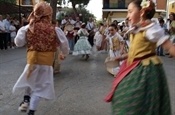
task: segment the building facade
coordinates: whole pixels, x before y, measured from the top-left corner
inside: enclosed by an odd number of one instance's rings
[[[169,10],[168,8],[169,12],[169,13],[174,12],[175,14],[175,1],[173,0],[168,0],[169,4],[168,2],[168,6]]]
[[[102,10],[103,14],[103,19],[108,21],[109,23],[113,21],[114,20],[116,20],[121,21],[126,19],[127,13],[127,7],[130,1],[131,0],[103,0],[103,6]],[[160,15],[165,15],[167,7],[167,0],[152,0],[155,2],[156,6],[156,11],[155,18],[159,16]]]

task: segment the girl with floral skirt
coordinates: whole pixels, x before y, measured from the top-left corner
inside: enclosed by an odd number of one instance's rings
[[[83,23],[80,30],[79,29],[77,34],[79,35],[79,38],[74,47],[73,55],[82,55],[82,57],[85,57],[85,60],[88,60],[90,53],[91,55],[91,50],[92,48],[88,40],[88,35],[89,35],[85,27],[86,27],[85,23]]]

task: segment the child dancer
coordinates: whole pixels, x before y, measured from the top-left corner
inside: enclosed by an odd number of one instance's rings
[[[25,45],[27,46],[27,64],[22,74],[21,75],[13,88],[13,92],[16,92],[18,88],[19,89],[25,89],[25,93],[24,98],[21,104],[20,103],[19,111],[25,111],[25,112],[29,109],[28,115],[34,115],[40,100],[43,98],[44,99],[54,99],[55,97],[54,85],[53,78],[53,67],[52,67],[54,59],[54,54],[56,50],[57,46],[57,44],[59,44],[62,52],[66,55],[69,53],[68,42],[63,31],[61,29],[57,28],[51,24],[52,16],[52,9],[48,3],[44,2],[38,2],[40,3],[36,4],[33,10],[28,19],[29,21],[29,25],[24,26],[20,28],[15,39],[15,44],[19,47],[21,47]]]
[[[130,24],[132,28],[130,32],[130,45],[128,55],[124,55],[119,58],[122,59],[127,57],[126,61],[122,64],[121,68],[114,81],[113,84],[112,90],[105,100],[108,102],[112,102],[112,114],[115,115],[171,115],[171,111],[169,94],[166,77],[165,73],[163,69],[162,63],[158,56],[156,56],[156,45],[158,46],[160,45],[171,54],[175,57],[175,47],[170,41],[168,35],[165,35],[164,30],[156,23],[151,21],[155,13],[155,4],[150,0],[146,1],[146,0],[140,1],[142,0],[133,0],[128,7],[128,13],[127,17]]]
[[[118,32],[117,25],[113,24],[109,25],[109,37],[108,35],[106,39],[108,40],[109,46],[109,52],[108,56],[105,61],[105,62],[107,69],[108,72],[115,76],[118,72],[121,64],[122,62],[123,61],[115,60],[116,57],[121,56],[123,51],[122,50],[124,46],[122,45],[123,43],[123,39]]]
[[[53,69],[55,75],[56,74],[60,73],[61,64],[61,60],[64,60],[65,58],[65,57],[61,51],[59,44],[57,44],[57,49],[54,55]],[[59,30],[62,28],[58,27],[58,22],[52,21],[53,27],[54,25],[56,29]]]
[[[54,72],[54,74],[56,74],[60,73],[61,63],[61,61],[65,59],[65,57],[62,53],[59,46],[58,48],[57,46],[57,49],[55,53],[53,66]]]
[[[79,35],[79,39],[75,45],[74,48],[73,55],[83,55],[83,58],[85,55],[85,60],[88,60],[89,56],[90,53],[91,55],[91,50],[92,48],[88,40],[88,35],[89,35],[86,29],[84,28],[86,27],[85,23],[83,23],[80,30],[79,30],[77,34]]]
[[[98,29],[95,34],[94,39],[94,43],[96,47],[97,51],[103,50],[104,48],[103,44],[104,45],[106,44],[103,43],[105,36],[106,35],[104,35],[106,27],[105,27],[103,23],[100,23],[100,25]]]

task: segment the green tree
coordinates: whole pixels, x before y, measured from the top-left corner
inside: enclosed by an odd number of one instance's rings
[[[50,2],[51,6],[53,9],[53,17],[52,17],[55,21],[56,16],[55,18],[56,14],[56,10],[57,4],[62,5],[62,4],[66,4],[66,2],[71,3],[72,4],[73,12],[74,10],[74,15],[77,16],[79,15],[78,11],[76,7],[77,5],[79,8],[83,8],[87,6],[90,0],[46,0],[44,1]]]
[[[50,4],[53,10],[53,13],[52,18],[54,22],[56,19],[56,12],[57,4],[57,0],[50,0]]]
[[[87,6],[90,0],[67,0],[67,1],[72,3],[72,7],[75,15],[77,16],[78,14],[76,7],[78,4],[79,7],[83,7]]]
[[[53,10],[53,13],[52,18],[54,22],[56,19],[56,14],[57,4],[62,5],[62,2],[65,0],[44,0],[48,2],[49,2]]]
[[[77,8],[77,12],[79,16],[83,22],[87,22],[89,19],[89,17],[95,18],[95,16],[86,9],[84,8]],[[72,16],[74,18],[75,18],[75,14],[74,17],[72,15],[74,13],[73,8],[67,8],[67,10],[65,9],[67,15],[68,15]]]

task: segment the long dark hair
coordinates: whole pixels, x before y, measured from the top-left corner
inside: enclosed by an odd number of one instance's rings
[[[131,0],[129,4],[131,3],[135,4],[135,5],[140,11],[142,9],[141,4],[142,0]]]

